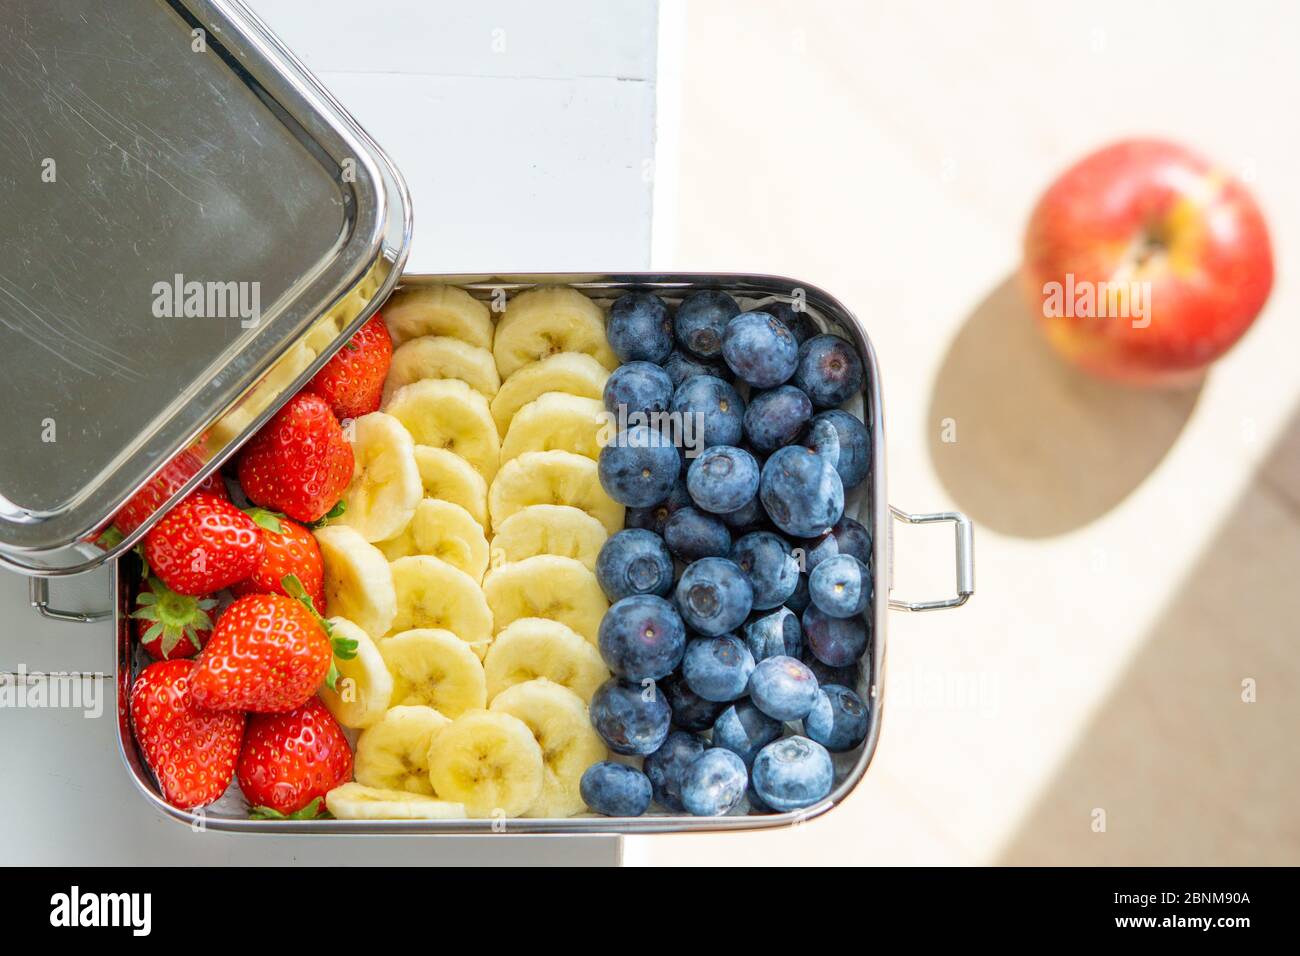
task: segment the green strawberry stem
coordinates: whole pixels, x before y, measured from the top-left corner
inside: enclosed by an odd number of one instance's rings
[[[311,613],[330,639],[333,651],[330,667],[325,679],[326,685],[333,691],[336,687],[339,672],[336,665],[336,660],[350,660],[355,658],[358,642],[353,639],[336,636],[330,623],[318,612],[297,575],[289,574],[281,578],[281,584],[287,595],[300,601]]]
[[[303,820],[332,818],[331,814],[322,807],[322,798],[318,797],[299,810],[287,815],[272,808],[260,805],[251,808],[249,812],[250,819]]]
[[[286,518],[284,514],[259,507],[252,507],[243,510],[259,527],[277,534],[283,534],[283,527],[279,520]]]
[[[200,599],[176,593],[155,577],[148,577],[149,590],[142,590],[137,597],[138,609],[131,614],[132,618],[152,622],[143,635],[142,640],[146,644],[161,637],[160,651],[163,657],[168,658],[182,639],[188,640],[197,651],[201,649],[198,632],[211,630],[213,625],[208,612],[217,606],[217,600],[209,598]]]

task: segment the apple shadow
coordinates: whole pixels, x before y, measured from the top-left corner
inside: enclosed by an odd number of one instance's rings
[[[958,507],[976,522],[1000,533],[1023,538],[1044,538],[1075,530],[1106,513],[1139,486],[1174,444],[1199,399],[1201,382],[1183,390],[1144,390],[1099,380],[1070,366],[1051,349],[1023,298],[1014,273],[995,288],[970,315],[950,347],[933,388],[926,426],[931,457],[938,475]]]

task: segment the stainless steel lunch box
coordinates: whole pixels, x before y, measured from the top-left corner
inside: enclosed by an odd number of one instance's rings
[[[401,276],[413,228],[409,196],[393,163],[294,56],[237,0],[116,0],[111,5],[65,0],[12,0],[11,20],[24,26],[0,37],[0,55],[17,79],[7,91],[18,135],[0,139],[0,168],[36,173],[39,156],[58,157],[61,178],[16,192],[0,244],[0,362],[5,362],[11,389],[0,437],[12,453],[0,463],[0,566],[30,575],[31,604],[41,615],[64,621],[115,620],[120,751],[136,785],[164,815],[207,829],[307,833],[635,833],[769,828],[819,816],[840,802],[861,779],[874,755],[882,718],[888,608],[928,610],[959,606],[973,593],[972,530],[959,513],[910,514],[887,505],[884,430],[879,369],[868,335],[844,304],[812,285],[770,276],[735,274],[657,274],[402,276],[403,285],[453,283],[486,300],[539,283],[568,283],[605,302],[630,288],[652,290],[673,302],[696,289],[722,289],[752,308],[778,298],[805,309],[821,326],[856,343],[867,373],[860,414],[870,430],[873,470],[846,508],[872,532],[876,602],[870,614],[873,636],[857,688],[872,710],[871,734],[858,752],[837,758],[837,785],[825,801],[796,813],[734,816],[423,821],[252,821],[236,789],[202,812],[179,811],[164,802],[134,743],[126,708],[131,682],[140,664],[129,620],[140,572],[131,548],[162,513],[228,459],[381,305]],[[211,281],[258,279],[276,296],[254,325],[170,325],[149,314],[145,291],[183,266]],[[892,600],[891,517],[908,523],[949,522],[955,525],[956,589],[950,597],[914,603]],[[115,569],[115,608],[98,613],[68,612],[51,604],[48,581],[107,563]],[[199,464],[159,498],[153,516],[104,549],[92,540],[120,509],[184,454]],[[83,166],[110,186],[91,197],[62,187]],[[58,73],[40,70],[40,48],[65,51]],[[39,444],[43,415],[58,420],[60,443]],[[157,74],[142,74],[141,49]],[[209,213],[221,228],[205,234]]]
[[[859,750],[836,758],[837,785],[826,799],[802,811],[707,818],[653,813],[637,818],[608,818],[592,815],[561,819],[491,819],[435,821],[268,821],[248,819],[242,801],[222,802],[199,813],[178,810],[165,802],[137,750],[130,729],[126,703],[138,659],[128,616],[139,574],[134,559],[115,565],[117,651],[115,676],[119,706],[119,745],[124,761],[141,793],[162,812],[181,821],[215,830],[298,833],[468,834],[501,832],[530,833],[627,834],[761,829],[785,826],[822,815],[841,802],[861,780],[873,757],[882,724],[888,610],[934,610],[961,606],[974,592],[972,527],[966,517],[958,513],[913,514],[887,505],[885,443],[879,367],[869,338],[855,316],[838,300],[814,286],[779,277],[741,274],[671,274],[633,273],[612,275],[403,276],[401,285],[453,283],[488,301],[501,289],[508,294],[538,283],[568,283],[597,299],[611,299],[631,288],[653,291],[671,302],[698,289],[721,289],[749,307],[775,300],[800,302],[824,330],[838,333],[856,344],[867,374],[860,412],[871,434],[872,466],[868,480],[852,495],[846,510],[872,532],[876,601],[871,611],[872,641],[861,668],[857,690],[871,708],[870,735]],[[916,603],[881,599],[892,591],[892,519],[912,523],[951,522],[955,530],[956,582],[953,596]]]

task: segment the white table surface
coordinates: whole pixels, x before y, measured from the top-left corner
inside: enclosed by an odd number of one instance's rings
[[[463,4],[376,0],[359,6],[346,0],[253,0],[253,7],[357,117],[402,169],[413,194],[416,228],[408,271],[448,272],[640,269],[649,265],[655,94],[656,4],[651,0],[565,0],[544,5],[518,0]],[[48,864],[510,864],[617,863],[620,842],[610,838],[276,838],[193,832],[151,811],[135,791],[117,755],[112,700],[99,720],[58,709],[0,709],[0,862]],[[112,673],[112,626],[58,624],[39,619],[26,607],[26,581],[0,573],[0,671],[49,670]],[[109,606],[108,575],[102,572],[54,585],[57,603],[84,608]]]

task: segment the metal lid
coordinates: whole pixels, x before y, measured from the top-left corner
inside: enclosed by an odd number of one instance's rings
[[[164,486],[165,505],[183,496],[247,438],[365,321],[396,283],[410,241],[410,203],[400,175],[372,140],[248,9],[234,0],[9,0],[0,30],[0,209],[0,371],[6,399],[0,421],[0,563],[33,574],[75,574],[122,552],[143,534],[149,521],[108,551],[82,543],[171,462],[190,462],[183,487]]]

